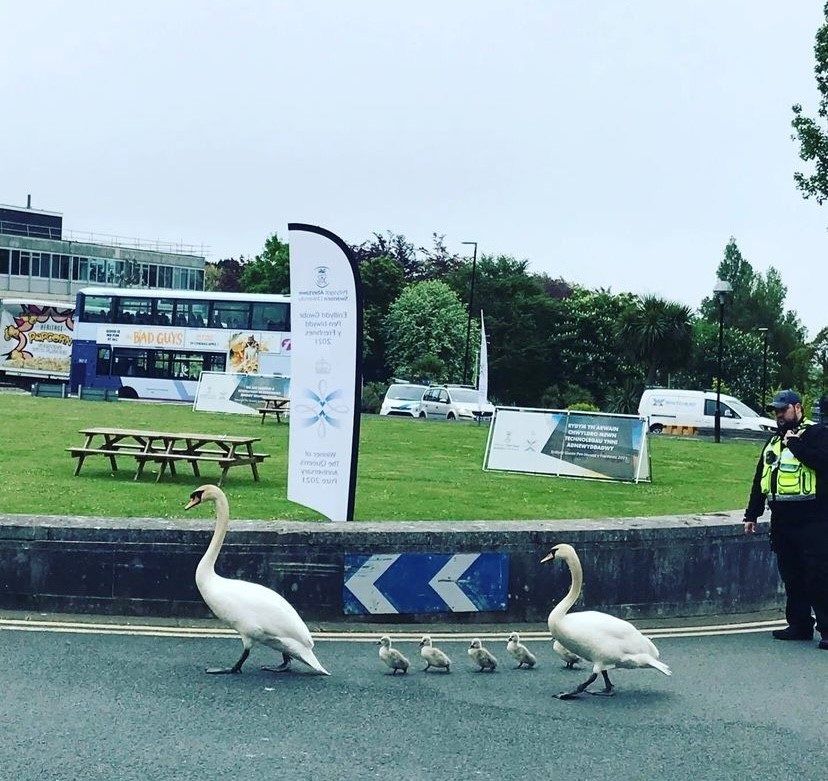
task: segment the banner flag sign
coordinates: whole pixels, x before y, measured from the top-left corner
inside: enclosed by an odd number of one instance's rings
[[[193,407],[194,411],[222,412],[255,415],[265,402],[272,399],[289,399],[290,378],[285,376],[241,374],[230,372],[201,372]]]
[[[590,412],[498,407],[491,425],[483,469],[511,471],[618,481],[651,482],[650,462],[647,444],[647,421],[639,416]]]
[[[362,293],[357,263],[347,245],[337,235],[316,226],[292,223],[287,226],[290,234],[290,276],[292,359],[290,398],[290,431],[288,477],[288,499],[316,510],[333,521],[353,520],[358,452],[362,372]]]
[[[488,403],[488,365],[487,348],[485,328],[482,309],[481,312],[481,339],[479,357],[478,384],[479,404],[482,405]]]

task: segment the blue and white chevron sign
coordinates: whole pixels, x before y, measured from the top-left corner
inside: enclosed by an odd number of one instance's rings
[[[507,606],[509,570],[509,558],[507,554],[491,553],[463,553],[453,554],[406,553],[402,554],[345,554],[343,600],[344,614],[388,614],[505,611]]]

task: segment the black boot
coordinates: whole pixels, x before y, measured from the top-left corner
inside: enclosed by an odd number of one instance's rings
[[[783,640],[813,640],[813,628],[797,628],[789,626],[783,629],[773,631],[772,635],[774,639]]]

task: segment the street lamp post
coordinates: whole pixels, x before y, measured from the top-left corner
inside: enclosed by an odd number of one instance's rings
[[[764,411],[766,407],[767,368],[768,335],[769,328],[765,327],[759,327],[757,330],[762,334],[763,342],[763,351],[762,374],[761,388],[762,410]]]
[[[477,242],[473,241],[463,241],[462,245],[473,245],[473,253],[468,312],[467,331],[465,343],[464,361],[463,384],[467,384],[469,355],[470,343],[470,335],[473,303],[476,269]]]
[[[718,278],[713,290],[718,303],[719,311],[719,326],[717,360],[717,383],[716,404],[714,430],[714,441],[718,444],[721,440],[721,386],[723,339],[724,307],[726,300],[728,294],[732,292],[732,287],[730,283]]]

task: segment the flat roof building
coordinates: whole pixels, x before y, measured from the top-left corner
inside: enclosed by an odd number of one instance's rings
[[[91,284],[118,287],[142,287],[193,290],[203,290],[205,257],[195,252],[196,248],[89,234],[64,235],[62,214],[29,208],[0,205],[0,298],[14,294],[35,294],[41,298],[73,299],[79,289]]]

